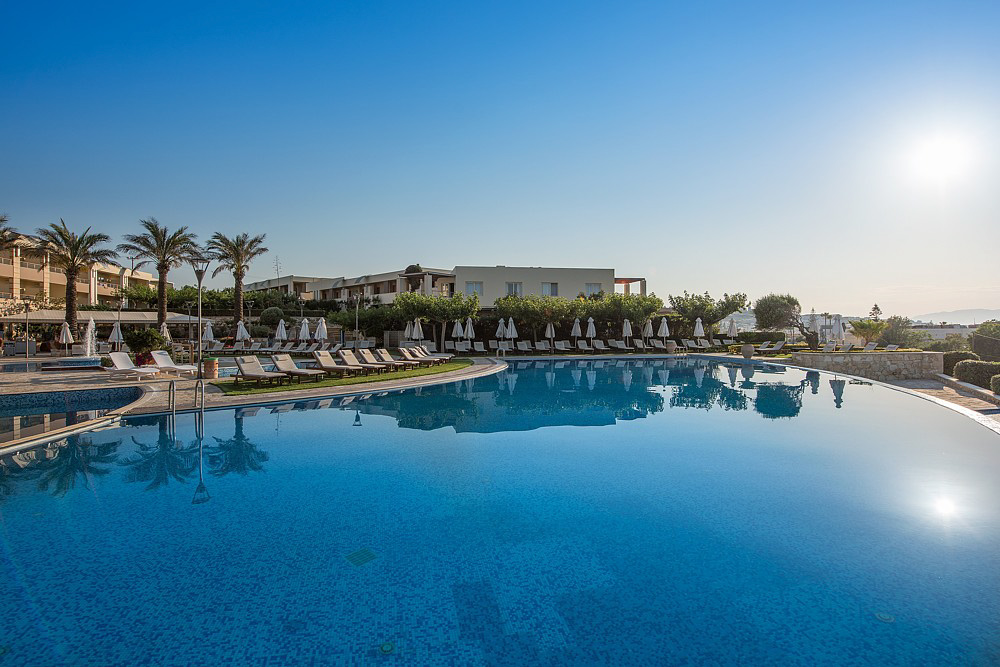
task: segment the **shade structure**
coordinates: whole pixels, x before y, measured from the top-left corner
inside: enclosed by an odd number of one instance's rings
[[[317,327],[314,335],[316,340],[321,341],[326,341],[328,337],[328,332],[325,318],[320,318],[319,323]]]
[[[698,388],[701,388],[703,383],[705,372],[704,368],[700,367],[696,367],[693,372],[696,384]]]
[[[731,318],[729,323],[728,334],[729,338],[734,339],[737,335],[737,327],[734,319]]]
[[[592,339],[596,337],[596,331],[593,318],[589,317],[587,321],[587,327],[585,337],[589,339]]]
[[[475,337],[475,330],[474,330],[472,317],[471,316],[466,319],[464,330],[465,337],[470,340]]]
[[[413,340],[423,340],[423,335],[422,326],[419,318],[415,318],[413,323],[413,327],[411,333]]]
[[[308,318],[303,318],[299,328],[298,340],[303,341],[309,340],[311,336],[309,325]]]
[[[644,339],[653,337],[653,326],[651,320],[646,320],[643,326],[641,335]]]
[[[205,324],[203,333],[202,340],[210,342],[215,340],[211,321],[207,321]]]
[[[580,318],[575,318],[573,324],[570,335],[575,338],[582,336],[581,329]]]
[[[118,322],[115,322],[108,340],[109,343],[114,343],[119,344],[123,342],[123,338],[120,325]]]
[[[94,356],[97,350],[96,337],[96,325],[92,316],[88,321],[85,332],[84,341],[84,351],[86,357]]]
[[[242,320],[240,320],[237,325],[237,329],[235,335],[235,340],[240,341],[250,340],[251,336]]]
[[[159,331],[160,333],[168,343],[172,342],[172,336],[171,336],[166,322],[161,324]]]
[[[452,338],[459,339],[464,337],[464,331],[461,320],[456,320],[453,327],[452,332]]]
[[[285,320],[281,319],[278,324],[275,333],[274,337],[275,341],[283,341],[288,338]]]
[[[404,332],[404,339],[409,340],[412,336],[412,322],[407,321],[406,326]]]
[[[657,336],[664,339],[670,335],[669,327],[667,321],[667,317],[662,317],[657,333]]]
[[[75,342],[67,322],[63,322],[58,335],[58,342],[63,345],[70,345]]]
[[[548,322],[545,329],[544,337],[547,339],[552,339],[555,337],[555,333],[554,326],[552,322]]]
[[[838,314],[834,316],[831,334],[831,340],[840,342],[844,340],[844,332],[842,316]]]
[[[694,336],[697,338],[701,338],[705,336],[705,331],[702,323],[702,319],[700,317],[696,319],[694,330]]]
[[[497,329],[495,334],[498,339],[502,339],[506,338],[506,324],[504,319],[500,318]]]
[[[622,329],[622,334],[623,338],[628,338],[633,336],[632,326],[629,319],[624,319]]]
[[[507,337],[511,339],[517,338],[519,337],[514,321],[512,317],[508,318],[507,331]]]

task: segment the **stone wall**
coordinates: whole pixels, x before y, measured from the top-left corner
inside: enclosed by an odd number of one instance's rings
[[[928,378],[943,372],[943,354],[939,352],[896,352],[863,352],[845,353],[793,352],[791,362],[794,365],[858,376],[881,381]]]

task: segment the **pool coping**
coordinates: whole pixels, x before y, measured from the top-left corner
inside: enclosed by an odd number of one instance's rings
[[[204,405],[204,411],[222,410],[237,407],[262,406],[317,399],[353,396],[449,383],[460,380],[482,377],[500,372],[507,368],[506,361],[493,357],[472,357],[472,364],[457,370],[412,378],[378,381],[337,387],[307,388],[279,392],[234,396],[211,394],[218,402],[213,406]],[[70,436],[102,428],[118,422],[124,417],[171,414],[159,406],[149,409],[144,409],[153,399],[159,390],[153,387],[154,383],[165,383],[166,379],[132,383],[126,386],[139,388],[142,393],[136,400],[120,408],[106,413],[101,417],[50,431],[0,444],[0,455],[8,455]],[[198,407],[177,408],[176,413],[196,413]],[[120,382],[111,386],[123,386]]]

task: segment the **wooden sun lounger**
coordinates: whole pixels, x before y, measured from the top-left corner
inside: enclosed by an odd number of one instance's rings
[[[265,371],[261,365],[259,359],[255,356],[250,355],[236,357],[237,369],[237,374],[233,376],[234,384],[238,384],[241,379],[245,381],[254,379],[259,387],[264,380],[271,384],[277,382],[279,386],[283,380],[287,380],[289,376],[284,373]]]
[[[338,364],[328,351],[322,351],[318,350],[313,352],[313,356],[317,363],[318,368],[329,375],[336,374],[340,376],[359,375],[366,373],[366,369],[362,367],[358,366],[357,367],[344,364]]]
[[[291,377],[296,377],[300,383],[303,377],[310,377],[317,381],[325,375],[325,371],[316,369],[304,369],[298,367],[288,354],[278,354],[270,356],[278,372],[284,373]]]

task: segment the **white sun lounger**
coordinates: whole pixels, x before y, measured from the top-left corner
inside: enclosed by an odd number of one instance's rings
[[[161,372],[181,376],[186,375],[193,376],[197,374],[197,366],[189,364],[185,364],[179,365],[174,363],[170,356],[166,351],[160,350],[155,350],[151,352],[154,362]]]
[[[128,354],[121,352],[110,352],[110,357],[114,367],[106,369],[109,374],[109,379],[136,379],[140,380],[157,376],[160,374],[160,370],[151,368],[141,368],[135,366]]]

